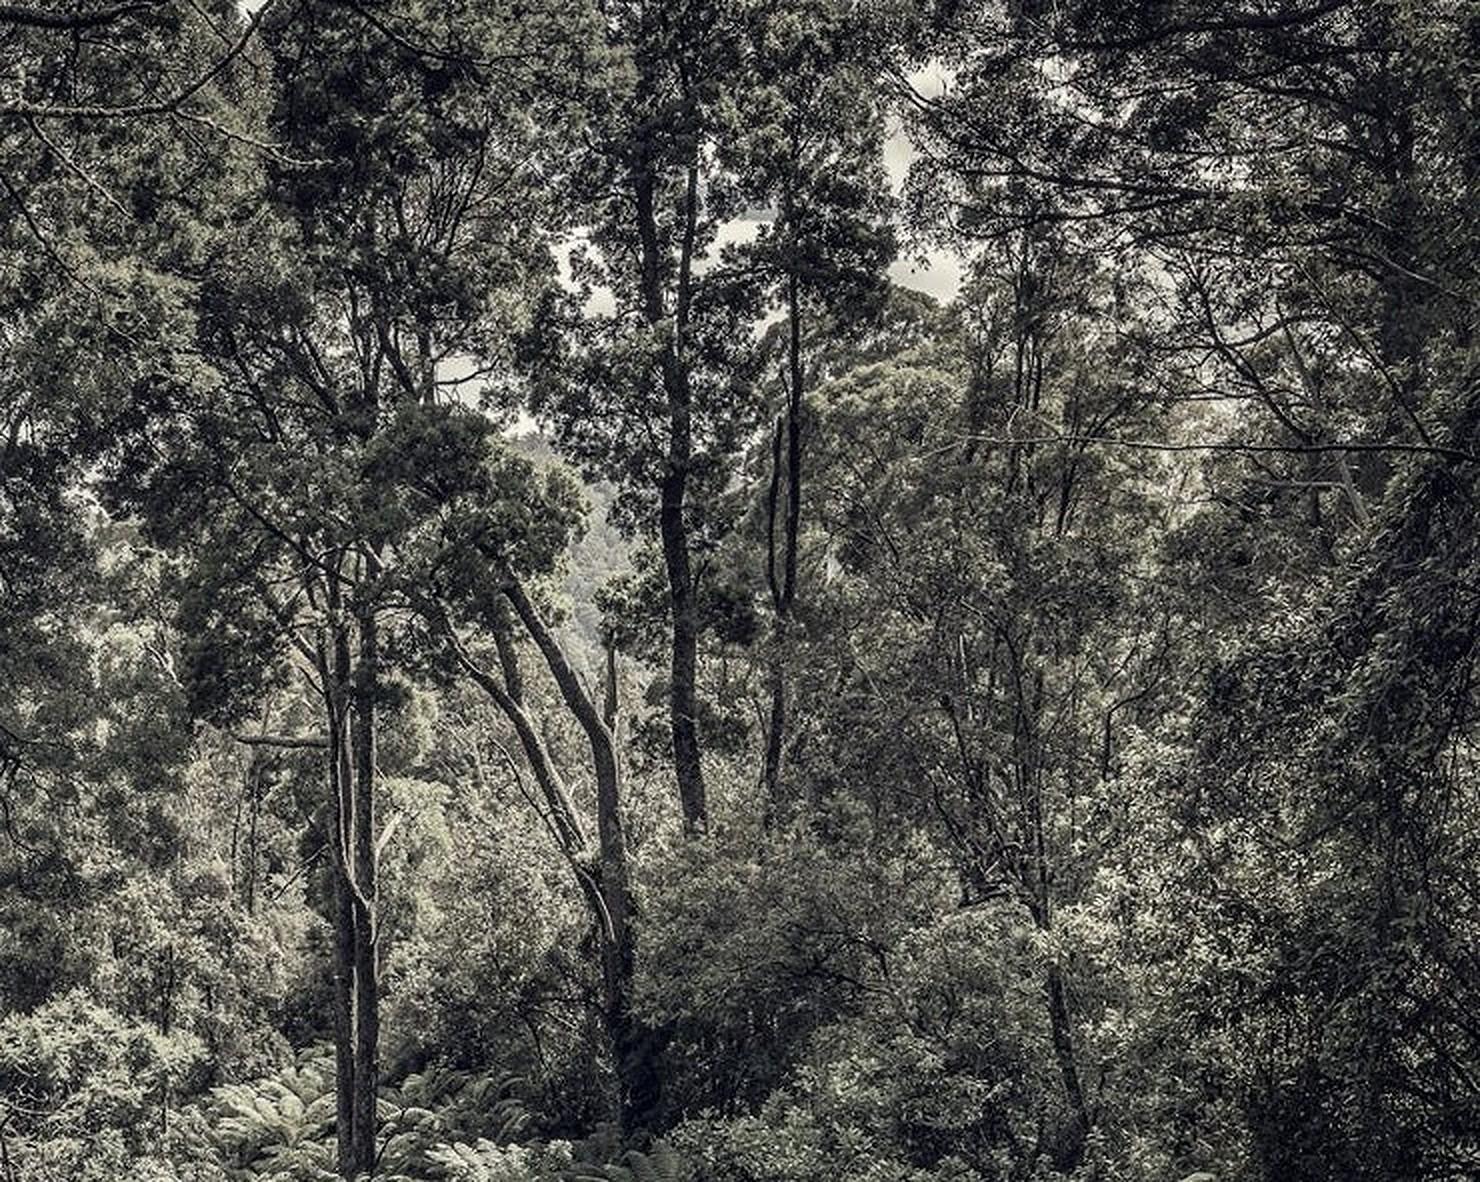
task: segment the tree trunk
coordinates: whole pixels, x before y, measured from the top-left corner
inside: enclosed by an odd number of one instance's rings
[[[378,1002],[374,793],[376,772],[375,708],[379,687],[378,627],[373,607],[360,607],[351,623],[339,585],[332,577],[326,593],[331,617],[330,654],[319,656],[328,716],[329,784],[333,809],[331,843],[333,859],[335,951],[334,1024],[338,1173],[350,1182],[372,1172],[376,1156],[376,1096],[378,1084]]]
[[[697,676],[698,622],[689,567],[686,536],[682,520],[682,478],[665,482],[662,505],[664,550],[668,568],[673,625],[670,670],[670,722],[675,772],[686,834],[693,836],[707,831],[707,802],[698,729]]]
[[[799,277],[794,272],[788,277],[787,292],[788,335],[787,406],[785,421],[786,459],[786,504],[781,571],[778,579],[775,543],[778,490],[780,483],[782,431],[779,422],[772,450],[772,470],[768,500],[768,551],[767,570],[775,616],[775,649],[770,668],[770,705],[763,768],[768,822],[775,817],[780,805],[780,782],[787,716],[786,641],[787,626],[796,592],[802,488],[801,453],[803,366]]]
[[[371,1173],[376,1157],[379,1016],[378,1009],[378,895],[375,838],[375,802],[376,756],[375,725],[379,678],[378,628],[373,606],[359,613],[359,656],[354,697],[354,883],[356,1028],[355,1032],[353,1158],[360,1172]]]
[[[692,460],[692,396],[682,351],[688,313],[688,291],[697,214],[697,166],[689,168],[685,210],[685,228],[679,263],[679,290],[673,330],[660,359],[660,375],[668,413],[668,446],[664,474],[659,487],[659,531],[667,575],[672,623],[669,707],[675,772],[686,834],[695,835],[707,829],[707,804],[697,720],[697,649],[699,624],[685,512],[688,475]],[[644,319],[655,329],[667,319],[659,256],[661,252],[654,196],[656,182],[650,160],[640,160],[635,171],[634,194],[641,255],[641,281]]]
[[[1062,971],[1056,963],[1048,968],[1046,984],[1051,1036],[1055,1055],[1071,1113],[1070,1127],[1064,1130],[1063,1139],[1055,1156],[1059,1167],[1071,1170],[1078,1166],[1083,1157],[1086,1135],[1089,1129],[1089,1116],[1078,1071]]]
[[[801,450],[803,381],[802,332],[799,281],[794,271],[788,279],[789,363],[787,424],[787,468],[788,488],[781,614],[789,614],[795,595],[797,576],[799,531],[801,511],[802,477]]]
[[[332,662],[321,669],[328,701],[329,744],[329,783],[333,809],[331,842],[333,858],[335,956],[334,975],[334,1022],[337,1142],[339,1171],[346,1180],[355,1178],[354,1122],[355,1044],[355,918],[353,890],[348,874],[353,807],[348,694],[351,661],[349,640],[345,625],[336,619],[332,636]],[[337,605],[338,591],[331,581],[330,600]]]
[[[568,793],[527,711],[507,686],[521,683],[515,653],[506,635],[498,645],[506,685],[478,665],[462,648],[445,617],[442,627],[461,664],[510,721],[555,819],[552,827],[590,902],[601,945],[602,1017],[619,1083],[617,1119],[626,1132],[649,1126],[660,1095],[656,1058],[662,1040],[634,1019],[631,1011],[635,942],[632,928],[633,908],[621,811],[621,770],[615,737],[618,723],[617,664],[615,651],[608,649],[605,694],[600,707],[586,691],[559,642],[521,585],[514,581],[505,590],[506,597],[549,668],[565,706],[587,736],[596,791],[598,849],[594,866],[587,856],[585,834]]]
[[[254,753],[251,759],[250,789],[247,846],[245,861],[245,900],[247,913],[255,916],[256,888],[260,818],[262,800],[262,786],[263,762],[260,756]]]
[[[770,701],[763,766],[765,820],[768,828],[774,823],[781,811],[780,784],[787,705],[786,671],[783,652],[778,652],[771,658],[770,677]],[[784,631],[778,622],[776,641],[779,648],[784,641]]]

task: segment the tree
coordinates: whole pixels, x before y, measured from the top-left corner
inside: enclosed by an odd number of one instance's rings
[[[973,282],[930,343],[844,374],[818,389],[817,523],[834,571],[810,622],[808,710],[830,717],[819,743],[797,767],[817,794],[866,792],[892,813],[930,826],[957,866],[965,906],[1018,906],[1045,941],[1064,941],[1059,914],[1075,908],[1094,873],[1092,826],[1115,774],[1117,733],[1131,715],[1154,702],[1165,652],[1154,602],[1134,592],[1135,534],[1154,517],[1140,488],[1155,480],[1154,460],[1145,456],[1101,457],[1075,437],[1158,420],[1160,408],[1140,377],[1145,365],[1130,307],[1117,307],[1106,273],[1054,235],[1028,234],[980,257]],[[1043,1005],[1061,1090],[1051,1151],[1066,1169],[1077,1164],[1095,1116],[1079,1032],[1084,1016],[1068,951],[1050,957],[1043,971]]]
[[[196,711],[226,723],[239,717],[281,670],[278,654],[287,652],[320,698],[327,757],[336,939],[336,1026],[339,1164],[347,1179],[371,1170],[375,1159],[380,929],[378,920],[376,790],[378,717],[395,703],[386,678],[395,663],[400,544],[413,524],[397,517],[379,484],[387,437],[407,449],[436,447],[437,438],[416,440],[417,409],[435,404],[467,379],[444,372],[451,361],[471,356],[476,373],[492,372],[516,331],[528,291],[551,276],[546,236],[529,220],[542,211],[527,164],[545,140],[524,118],[523,98],[542,81],[526,70],[525,25],[548,15],[496,12],[458,23],[450,10],[413,46],[374,18],[315,6],[271,27],[268,42],[281,91],[272,121],[295,152],[327,160],[318,170],[286,170],[273,179],[273,203],[219,242],[198,305],[200,347],[215,366],[210,392],[174,398],[148,420],[115,482],[151,521],[161,543],[190,557],[187,618],[194,641],[189,670]],[[492,68],[520,84],[496,93],[483,76]]]
[[[1203,396],[1246,401],[1268,416],[1266,463],[1335,531],[1344,519],[1365,530],[1389,472],[1390,448],[1431,446],[1442,426],[1427,415],[1421,339],[1462,315],[1461,256],[1442,243],[1469,219],[1456,198],[1467,189],[1469,145],[1452,82],[1457,62],[1435,47],[1464,27],[1465,15],[1451,6],[1419,19],[1394,5],[1355,0],[1257,11],[1191,3],[1150,11],[1136,5],[1031,6],[998,18],[984,12],[964,17],[944,49],[961,67],[958,85],[946,100],[918,100],[917,131],[939,152],[917,169],[916,209],[980,237],[1020,224],[1062,224],[1128,241],[1165,271],[1176,315],[1169,321],[1168,360],[1186,365]]]
[[[920,172],[949,189],[935,209],[974,236],[1045,223],[1125,241],[1162,272],[1170,315],[1153,329],[1181,397],[1214,402],[1217,415],[1187,416],[1173,439],[1101,438],[1095,447],[1180,447],[1210,455],[1197,479],[1215,502],[1176,534],[1194,601],[1177,609],[1238,656],[1210,660],[1210,687],[1196,716],[1185,831],[1207,860],[1207,889],[1228,891],[1223,874],[1247,884],[1238,896],[1270,933],[1264,993],[1241,991],[1204,1011],[1210,1023],[1234,1009],[1264,1031],[1276,1066],[1245,1085],[1256,1149],[1271,1176],[1411,1176],[1457,1168],[1465,1155],[1442,1121],[1426,1128],[1399,1095],[1422,1089],[1450,1112],[1469,1103],[1449,1060],[1399,1050],[1420,1012],[1443,1024],[1444,1002],[1408,1009],[1403,999],[1426,993],[1397,964],[1445,964],[1448,920],[1394,927],[1404,897],[1444,911],[1433,874],[1467,875],[1459,831],[1430,823],[1432,801],[1464,797],[1469,775],[1440,776],[1416,751],[1435,751],[1466,726],[1467,707],[1443,685],[1468,662],[1464,632],[1408,648],[1409,627],[1370,605],[1389,592],[1411,603],[1447,602],[1448,563],[1435,562],[1411,583],[1381,556],[1421,535],[1416,549],[1468,561],[1431,531],[1434,481],[1453,491],[1472,466],[1469,398],[1473,300],[1459,269],[1470,265],[1468,195],[1473,195],[1475,147],[1450,45],[1470,35],[1473,16],[1455,5],[1425,11],[1357,1],[1256,9],[1244,6],[1035,6],[968,17],[951,52],[961,68],[957,92],[939,103],[921,102],[920,128],[938,153]],[[1416,698],[1450,701],[1455,732],[1396,705]],[[1294,1052],[1277,1032],[1288,1022],[1308,1022],[1326,1051]],[[1305,698],[1276,694],[1308,660],[1324,671]],[[1268,893],[1278,857],[1301,866],[1294,897]],[[1347,1009],[1347,982],[1357,961],[1382,985]],[[1250,789],[1210,803],[1200,778]],[[1275,612],[1300,621],[1294,643],[1268,621]],[[1415,663],[1404,672],[1377,654],[1399,650]],[[1342,866],[1342,887],[1331,888],[1317,866]],[[1431,1042],[1455,1048],[1465,1040],[1431,1031]],[[1283,1092],[1276,1077],[1302,1081]]]
[[[619,1078],[617,1116],[626,1128],[638,1128],[651,1113],[656,1089],[650,1049],[631,1012],[635,950],[634,913],[622,816],[622,762],[617,740],[618,708],[616,643],[608,639],[605,692],[600,703],[588,690],[537,600],[536,580],[554,570],[582,519],[578,493],[557,468],[538,475],[532,463],[493,446],[489,422],[453,408],[424,408],[381,444],[377,482],[393,496],[394,512],[416,531],[400,580],[428,630],[427,644],[486,694],[510,725],[539,792],[541,813],[588,906],[600,953],[603,1022]],[[587,767],[596,803],[597,843],[593,851],[580,805],[544,735],[520,656],[520,633],[538,653],[570,721],[579,728],[589,752]],[[468,633],[492,638],[495,668],[469,642]],[[523,772],[504,748],[510,770],[523,787]]]
[[[819,354],[819,341],[846,332],[852,321],[867,317],[884,293],[883,270],[895,251],[887,180],[882,167],[883,112],[875,76],[896,51],[886,30],[846,5],[750,12],[748,77],[736,100],[733,169],[742,198],[752,208],[774,210],[774,219],[760,226],[755,243],[730,250],[735,265],[751,271],[765,284],[768,303],[782,308],[783,322],[771,333],[782,396],[773,431],[766,499],[766,578],[775,629],[762,778],[769,811],[778,808],[787,715],[786,630],[797,594],[803,493],[804,393],[820,376],[809,375],[805,344]]]
[[[607,36],[613,63],[592,103],[580,191],[589,206],[588,245],[577,245],[572,260],[577,277],[609,291],[615,304],[610,314],[555,309],[532,355],[542,392],[535,409],[556,418],[563,443],[581,463],[616,479],[625,522],[652,530],[661,547],[670,620],[669,719],[675,775],[686,831],[700,834],[708,821],[698,722],[697,660],[701,626],[699,562],[725,524],[711,518],[727,473],[727,456],[749,431],[755,415],[746,337],[755,301],[747,287],[729,277],[700,275],[700,266],[731,206],[727,177],[714,164],[721,110],[734,93],[739,53],[732,13],[723,5],[695,3],[672,6],[622,4],[608,10]]]
[[[22,695],[47,692],[36,680],[50,661],[66,662],[66,614],[81,610],[95,553],[90,501],[78,491],[114,433],[129,420],[133,390],[183,379],[192,366],[182,340],[189,331],[179,275],[197,262],[190,245],[217,214],[241,158],[229,136],[251,107],[211,125],[215,133],[201,138],[192,113],[224,106],[235,91],[255,22],[228,21],[224,29],[155,4],[89,6],[65,11],[11,5],[0,11],[0,45],[14,72],[0,110],[0,207],[7,211],[0,239],[0,306],[5,358],[0,373],[0,554],[5,606],[0,609],[0,644],[15,661],[6,674]],[[224,36],[232,49],[190,87],[191,108],[176,120],[124,116],[149,92],[214,50]],[[3,762],[15,772],[47,749],[64,760],[64,734],[35,734],[6,717]],[[112,49],[116,43],[131,47],[122,60]]]

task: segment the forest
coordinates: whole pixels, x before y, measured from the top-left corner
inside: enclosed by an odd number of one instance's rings
[[[1480,2],[1437,0],[26,0],[0,4],[0,1182],[1395,1182],[1480,1179]]]

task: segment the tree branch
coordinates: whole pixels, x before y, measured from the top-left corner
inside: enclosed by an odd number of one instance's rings
[[[64,31],[77,31],[96,28],[113,23],[133,14],[160,7],[164,0],[134,0],[136,1],[89,13],[63,13],[17,5],[0,4],[0,25]]]

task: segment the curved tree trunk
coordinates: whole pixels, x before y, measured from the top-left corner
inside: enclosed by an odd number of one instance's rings
[[[574,802],[524,703],[518,661],[509,636],[496,637],[503,680],[477,663],[464,649],[444,612],[438,625],[461,666],[498,707],[514,729],[552,819],[551,830],[575,874],[591,909],[601,948],[602,1017],[619,1083],[618,1120],[626,1131],[648,1126],[660,1096],[656,1057],[660,1040],[632,1017],[632,986],[635,952],[632,902],[621,813],[621,772],[616,740],[618,713],[616,653],[609,649],[604,700],[599,706],[586,691],[560,643],[521,585],[514,581],[504,591],[510,605],[544,659],[566,707],[587,737],[597,805],[597,847],[594,858]]]

